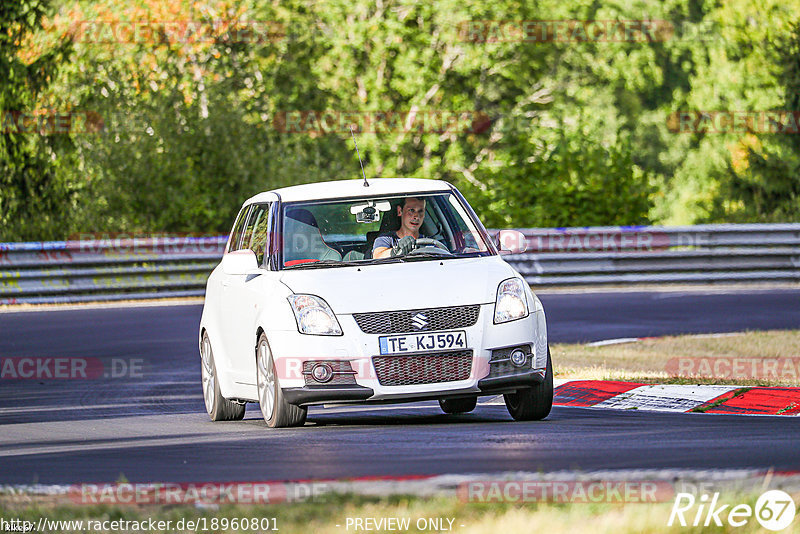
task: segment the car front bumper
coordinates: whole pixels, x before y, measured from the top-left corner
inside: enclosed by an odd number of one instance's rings
[[[515,391],[519,389],[534,386],[544,381],[544,370],[532,370],[523,374],[486,378],[478,380],[478,390],[471,388],[456,390],[418,392],[413,394],[404,394],[394,397],[382,396],[376,397],[373,389],[357,385],[309,386],[290,388],[282,388],[282,392],[287,402],[294,405],[305,406],[320,404],[379,403],[386,402],[413,402],[426,400],[468,396],[495,395]]]
[[[288,403],[301,406],[313,404],[344,402],[361,402],[365,401],[374,395],[374,391],[367,387],[355,385],[336,385],[332,386],[308,386],[292,388],[282,388],[282,392],[285,399]]]
[[[543,311],[535,310],[526,318],[498,325],[493,324],[494,303],[482,305],[477,323],[470,327],[453,329],[466,331],[468,348],[472,351],[472,363],[468,379],[401,385],[387,385],[379,380],[373,361],[379,354],[379,335],[364,334],[351,315],[339,315],[344,336],[310,336],[288,331],[272,332],[268,334],[284,396],[288,403],[305,406],[319,404],[378,402],[400,402],[463,396],[497,394],[535,385],[543,381],[546,368],[546,329]],[[352,383],[315,384],[303,374],[304,362],[343,361],[349,362],[354,371]],[[528,367],[514,369],[512,373],[499,376],[489,368],[495,350],[522,345],[530,346],[532,353]]]

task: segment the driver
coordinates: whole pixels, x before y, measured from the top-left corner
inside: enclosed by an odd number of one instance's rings
[[[401,222],[400,228],[395,232],[383,234],[376,238],[373,247],[372,258],[385,258],[408,254],[414,247],[417,238],[421,238],[419,231],[424,220],[426,203],[425,198],[406,197],[397,208],[397,214]]]

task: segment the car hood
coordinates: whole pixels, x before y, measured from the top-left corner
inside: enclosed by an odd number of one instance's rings
[[[336,314],[346,314],[381,311],[494,303],[498,285],[502,280],[518,275],[509,265],[496,255],[491,257],[422,261],[353,267],[341,267],[283,271],[281,281],[295,293],[316,295],[325,299]]]

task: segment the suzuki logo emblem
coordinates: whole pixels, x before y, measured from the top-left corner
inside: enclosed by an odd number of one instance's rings
[[[421,313],[418,313],[412,317],[412,325],[419,330],[424,329],[429,324],[425,315]]]

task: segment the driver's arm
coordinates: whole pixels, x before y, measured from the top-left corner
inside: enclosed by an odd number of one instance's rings
[[[415,247],[416,239],[412,236],[404,236],[396,243],[392,245],[390,237],[385,237],[383,238],[379,236],[376,240],[373,250],[373,258],[385,258],[409,254]],[[385,250],[388,244],[391,247]]]
[[[382,247],[378,247],[373,250],[373,258],[387,258],[391,256],[392,248]]]
[[[378,258],[386,258],[391,257],[392,249],[392,238],[388,235],[384,234],[377,237],[373,245],[372,257],[377,259]]]

